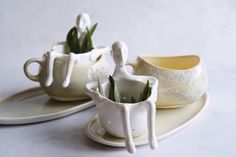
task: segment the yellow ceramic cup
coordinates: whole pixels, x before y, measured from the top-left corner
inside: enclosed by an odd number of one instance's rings
[[[207,74],[205,66],[202,59],[198,56],[195,55],[183,56],[157,57],[158,56],[144,56],[140,55],[135,61],[131,61],[127,64],[132,66],[134,70],[134,74],[139,75],[148,75],[153,76],[157,78],[159,82],[158,92],[157,107],[160,108],[173,108],[182,107],[192,103],[199,99],[207,90]]]

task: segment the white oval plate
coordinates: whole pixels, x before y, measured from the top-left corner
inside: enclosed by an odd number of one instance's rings
[[[36,87],[36,88],[29,89],[13,95],[4,99],[0,101],[0,124],[5,124],[9,125],[16,124],[22,124],[39,122],[46,121],[54,119],[63,117],[74,113],[90,107],[95,105],[92,100],[87,100],[67,102],[63,102],[52,100],[40,87]]]
[[[188,106],[182,108],[168,109],[158,109],[156,119],[156,129],[157,139],[160,140],[176,132],[188,124],[200,114],[208,103],[208,93],[205,93],[198,101],[188,105]],[[107,133],[101,125],[99,121],[97,114],[96,116],[91,119],[88,124],[86,128],[86,133],[89,138],[99,143],[106,145],[117,147],[125,147],[125,142],[123,138],[121,138],[115,137]],[[147,136],[146,134],[141,136],[134,138],[135,145],[137,146],[141,145],[148,144]]]

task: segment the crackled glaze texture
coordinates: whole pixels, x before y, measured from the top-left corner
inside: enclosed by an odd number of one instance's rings
[[[157,78],[159,82],[157,108],[170,108],[181,107],[191,103],[197,100],[206,92],[207,88],[207,75],[205,66],[201,58],[197,56],[189,56],[167,57],[159,57],[162,58],[161,64],[166,64],[170,67],[166,68],[167,67],[161,67],[158,62],[158,57],[151,57],[139,56],[135,63],[128,63],[133,66],[134,70],[134,74],[139,75],[148,75],[153,76]],[[175,67],[176,65],[172,67],[167,63],[173,60],[177,60],[179,59],[183,60],[179,63],[177,62],[180,66]],[[197,62],[194,63],[194,60],[198,60]],[[191,59],[194,59],[192,62]],[[186,66],[185,64],[186,61]]]

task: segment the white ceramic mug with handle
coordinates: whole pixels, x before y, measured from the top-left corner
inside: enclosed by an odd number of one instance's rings
[[[39,82],[41,86],[48,95],[53,98],[57,100],[65,101],[80,100],[89,98],[83,91],[85,84],[91,81],[96,80],[98,74],[101,79],[108,78],[108,68],[107,59],[106,55],[109,54],[109,48],[104,46],[98,46],[89,52],[84,53],[80,54],[69,53],[68,55],[63,53],[67,51],[66,48],[65,42],[59,42],[54,45],[51,51],[44,54],[42,58],[33,58],[26,61],[24,65],[24,73],[30,80],[34,81]],[[40,65],[39,69],[39,73],[36,75],[32,75],[28,70],[28,66],[32,63],[37,63]]]

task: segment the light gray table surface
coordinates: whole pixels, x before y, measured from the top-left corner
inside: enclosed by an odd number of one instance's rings
[[[67,0],[63,1],[59,0],[42,1],[28,0],[0,0],[0,97],[3,98],[7,96],[34,86],[38,86],[37,83],[29,81],[23,74],[23,65],[26,60],[33,57],[39,57],[51,47],[52,43],[65,40],[67,32],[75,23],[75,18],[79,12],[88,12],[91,16],[93,22],[99,22],[98,28],[94,35],[94,42],[110,46],[115,40],[122,40],[127,43],[129,50],[129,59],[134,59],[138,54],[161,55],[179,55],[196,54],[202,56],[208,68],[210,102],[203,114],[186,128],[159,143],[158,150],[150,150],[148,146],[138,147],[137,153],[132,156],[163,156],[167,157],[172,156],[208,156],[235,156],[236,146],[236,55],[236,0],[230,0],[152,0],[141,1],[129,0]],[[104,146],[92,141],[86,137],[84,127],[92,116],[96,114],[96,108],[92,108],[61,119],[38,124],[13,126],[0,126],[0,157],[11,157],[15,156],[22,157],[82,157],[131,156],[125,149]]]

